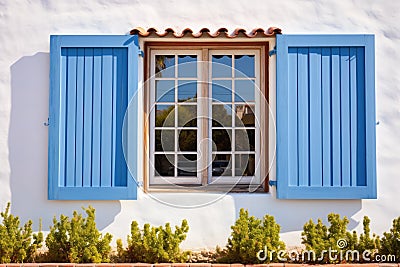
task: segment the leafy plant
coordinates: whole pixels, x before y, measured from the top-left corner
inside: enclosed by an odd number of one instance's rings
[[[379,254],[384,255],[395,255],[397,261],[400,261],[400,217],[393,219],[393,222],[392,227],[389,232],[384,232],[381,241],[381,246],[379,252]]]
[[[112,239],[112,235],[107,233],[103,236],[96,227],[95,218],[95,209],[90,206],[87,208],[83,208],[88,216],[85,218],[75,210],[73,213],[73,217],[71,218],[61,214],[59,222],[54,216],[52,228],[50,226],[50,232],[46,238],[46,244],[48,248],[48,252],[46,256],[46,261],[57,262],[86,263],[93,263],[108,262],[111,249],[110,243]]]
[[[376,252],[379,247],[379,238],[374,233],[372,237],[370,235],[370,220],[366,215],[363,220],[363,232],[358,238],[356,231],[350,232],[346,229],[349,221],[345,215],[342,219],[339,214],[338,214],[330,213],[328,217],[329,226],[324,225],[320,218],[316,224],[311,220],[304,225],[302,235],[302,242],[305,246],[307,251],[314,251],[314,257],[312,257],[308,254],[306,259],[303,259],[303,261],[326,263],[335,263],[343,261],[363,261],[362,257],[355,258],[353,255],[346,257],[346,251],[358,251],[358,255],[362,255],[365,250],[369,250],[372,254]],[[333,253],[331,258],[329,255],[330,250]]]
[[[190,252],[182,252],[178,246],[186,239],[186,233],[188,232],[189,228],[187,221],[183,220],[180,227],[175,225],[175,231],[172,231],[170,224],[166,222],[165,226],[152,227],[148,224],[144,224],[143,230],[139,229],[138,223],[134,220],[131,224],[131,234],[128,236],[127,241],[128,245],[126,249],[123,248],[122,239],[117,239],[117,251],[120,262],[145,262],[149,263],[172,262],[183,262],[187,260]]]
[[[7,203],[6,211],[1,212],[2,222],[0,225],[0,263],[17,263],[30,262],[34,261],[37,249],[42,247],[43,235],[40,229],[37,234],[33,234],[32,227],[32,221],[30,220],[21,227],[19,218],[9,213],[10,211],[10,203]]]
[[[262,220],[253,216],[249,216],[249,212],[247,210],[241,209],[238,218],[233,226],[231,226],[232,231],[225,249],[219,252],[221,256],[218,262],[237,263],[241,263],[245,264],[265,262],[277,261],[277,253],[272,253],[272,250],[276,252],[285,249],[285,245],[283,241],[281,241],[279,236],[280,226],[275,221],[274,217],[270,215],[265,215]],[[259,260],[257,256],[260,250],[263,250],[265,254],[260,257],[266,256],[264,260]]]

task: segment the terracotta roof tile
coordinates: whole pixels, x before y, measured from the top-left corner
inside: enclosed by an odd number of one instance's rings
[[[185,36],[191,36],[195,38],[203,37],[203,35],[214,38],[221,36],[221,35],[227,38],[234,38],[242,34],[246,37],[250,38],[257,37],[269,37],[273,36],[277,34],[281,34],[281,29],[275,27],[271,27],[266,30],[262,28],[255,28],[249,32],[242,28],[236,28],[231,34],[227,28],[219,28],[216,32],[212,33],[208,28],[202,28],[199,32],[195,32],[190,28],[186,28],[179,32],[171,28],[167,28],[163,31],[159,31],[158,29],[154,28],[149,28],[146,30],[140,27],[136,27],[130,31],[130,35],[137,34],[142,37],[146,37],[148,36],[155,35],[159,37],[164,37],[170,35],[177,38],[181,38]]]

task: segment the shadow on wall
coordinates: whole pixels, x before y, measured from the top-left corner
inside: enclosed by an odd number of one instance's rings
[[[20,217],[22,222],[32,219],[34,223],[34,229],[37,229],[39,218],[43,219],[43,230],[47,231],[52,223],[53,217],[61,214],[72,215],[73,210],[82,211],[81,207],[91,205],[96,209],[97,225],[99,229],[103,229],[112,223],[115,217],[122,209],[119,201],[96,202],[80,201],[47,201],[47,155],[48,129],[44,124],[48,119],[49,99],[49,53],[39,52],[32,56],[22,57],[11,66],[11,81],[12,103],[8,144],[9,146],[9,159],[11,170],[10,180],[12,212]]]
[[[341,215],[341,217],[346,216],[349,220],[348,229],[352,229],[358,226],[361,221],[357,221],[351,218],[354,215],[362,209],[362,200],[282,200],[276,199],[276,194],[272,193],[267,196],[263,194],[259,194],[251,198],[242,194],[234,196],[236,217],[237,220],[241,208],[249,209],[249,214],[261,218],[266,214],[274,215],[276,222],[281,225],[281,232],[285,233],[293,231],[303,231],[303,225],[311,219],[316,222],[318,218],[322,219],[324,223],[327,223],[327,215],[330,213],[337,213]],[[260,209],[260,206],[266,207],[265,210]],[[260,202],[264,202],[264,205],[260,205]]]

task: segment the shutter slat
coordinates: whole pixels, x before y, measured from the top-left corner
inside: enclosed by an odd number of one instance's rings
[[[85,114],[83,113],[84,81],[85,77],[84,76],[85,72],[84,71],[84,48],[77,48],[77,83],[76,112],[77,113],[76,120],[76,155],[75,160],[76,164],[75,173],[75,186],[83,186],[83,131],[84,127],[83,122],[83,116],[80,114]]]
[[[374,112],[374,81],[373,36],[357,35],[277,35],[277,109],[276,113],[277,137],[277,197],[289,199],[347,199],[376,198],[376,178]]]
[[[66,49],[61,49],[60,79],[60,90],[56,90],[59,92],[59,98],[57,97],[56,99],[60,99],[60,103],[59,107],[60,117],[59,119],[65,122],[66,118],[66,109],[67,111],[66,104],[67,106],[66,98],[67,100],[66,90],[61,90],[67,87],[68,65],[68,53]],[[66,186],[66,149],[65,145],[66,135],[66,127],[65,123],[61,123],[58,125],[53,126],[55,127],[59,127],[58,136],[56,136],[59,145],[58,148],[59,157],[57,177],[58,177],[57,186]]]
[[[66,126],[66,181],[65,185],[68,187],[75,187],[75,166],[76,132],[76,77],[77,57],[77,53],[76,49],[72,48],[68,49],[67,70],[67,100],[66,115],[67,119]]]
[[[310,127],[309,126],[310,135],[309,140],[310,138],[310,157],[309,161],[310,169],[310,186],[322,186],[322,134],[321,109],[322,105],[321,94],[321,48],[310,48],[309,58],[309,101],[309,105]]]
[[[340,91],[341,117],[341,151],[342,177],[341,186],[350,186],[350,92],[349,83],[350,85],[349,76],[349,48],[340,48],[341,61],[340,68],[340,72],[341,76],[340,83],[341,90]]]
[[[83,148],[83,187],[91,187],[92,167],[92,130],[93,126],[92,119],[92,114],[93,82],[93,48],[85,48],[84,52],[85,54],[84,66],[85,70],[84,99],[84,109],[83,113],[84,117],[84,122],[83,129],[84,127]]]
[[[101,173],[101,187],[110,187],[112,183],[111,182],[112,177],[111,174],[111,167],[112,159],[111,161],[112,152],[111,148],[112,144],[112,94],[113,88],[112,84],[113,64],[112,53],[112,49],[108,48],[103,48],[102,69],[102,84],[101,107]]]

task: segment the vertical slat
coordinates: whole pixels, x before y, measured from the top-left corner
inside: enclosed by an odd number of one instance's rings
[[[298,186],[298,156],[297,131],[298,127],[297,122],[297,99],[298,91],[297,84],[298,80],[297,73],[297,60],[298,48],[289,48],[289,52],[288,59],[289,63],[288,70],[288,82],[289,90],[288,99],[289,103],[288,106],[289,112],[288,119],[288,132],[289,136],[288,141],[288,152],[289,160],[292,164],[288,164],[288,172],[289,186]]]
[[[77,112],[76,121],[76,153],[75,160],[76,164],[75,173],[75,187],[81,187],[83,183],[83,123],[83,106],[84,82],[85,78],[84,73],[84,48],[77,48],[77,75],[76,80],[77,78],[76,86],[77,84],[76,95],[77,93],[76,100],[76,114]]]
[[[118,100],[117,102],[118,92],[118,79],[119,79],[117,70],[118,64],[118,59],[119,53],[117,52],[121,49],[114,48],[112,51],[113,68],[112,71],[112,85],[113,89],[112,94],[112,140],[111,171],[111,183],[113,187],[115,184],[117,172],[118,169],[116,156],[117,156],[117,119],[118,115],[117,114],[117,106]]]
[[[357,143],[357,186],[363,186],[367,185],[366,180],[366,130],[365,103],[365,57],[364,48],[357,48],[357,62],[356,66],[357,84]]]
[[[331,67],[331,72],[332,100],[331,101],[332,126],[331,130],[332,134],[332,157],[331,161],[332,169],[332,185],[336,187],[341,185],[341,136],[340,105],[341,107],[340,100],[340,53],[339,48],[332,48]]]
[[[332,177],[331,142],[331,125],[332,121],[331,114],[331,96],[332,92],[331,83],[331,48],[322,48],[322,62],[321,66],[322,70],[321,74],[322,74],[322,134],[322,166],[323,186],[332,186]]]
[[[66,186],[66,129],[67,107],[66,109],[67,102],[66,100],[68,67],[68,49],[63,48],[61,52],[61,67],[60,72],[61,77],[60,82],[61,82],[60,87],[60,98],[61,102],[60,109],[60,124],[59,135],[60,133],[59,140],[59,155],[60,159],[59,166],[59,173],[58,186]]]
[[[309,186],[309,101],[308,64],[308,48],[299,48],[298,51],[298,146],[299,182],[299,186]]]
[[[68,48],[68,62],[67,85],[67,108],[66,113],[67,113],[66,136],[66,187],[75,187],[75,150],[76,146],[75,142],[76,132],[76,78],[77,50],[74,48]]]
[[[113,81],[112,77],[113,73],[113,65],[112,48],[103,48],[102,73],[102,85],[101,108],[101,183],[100,181],[102,187],[110,187],[112,178],[111,173],[111,166],[112,162],[111,158],[112,154],[112,113]]]
[[[350,62],[350,160],[351,178],[350,182],[352,187],[357,185],[357,115],[358,117],[357,110],[357,68],[356,70],[357,62],[357,57],[356,59],[357,52],[357,48],[350,48],[350,52],[349,56]]]
[[[310,137],[310,184],[312,186],[322,186],[322,134],[321,109],[322,105],[321,92],[321,48],[309,48],[309,91],[310,101],[309,105],[310,109],[309,113],[310,121],[309,131]]]
[[[101,152],[100,148],[101,144],[101,95],[102,85],[101,81],[102,69],[102,48],[95,48],[93,54],[94,52],[93,77],[93,108],[92,121],[93,125],[92,132],[92,179],[91,183],[92,187],[100,187],[100,164]]]
[[[340,81],[341,91],[341,151],[342,173],[342,186],[350,186],[350,94],[349,65],[349,48],[344,47],[340,48],[341,62],[341,77]]]
[[[83,166],[83,187],[91,187],[92,165],[92,112],[93,82],[93,48],[85,48],[84,51],[85,57],[84,64],[84,74],[85,78],[84,83],[84,100],[83,121],[84,119],[83,128]]]

